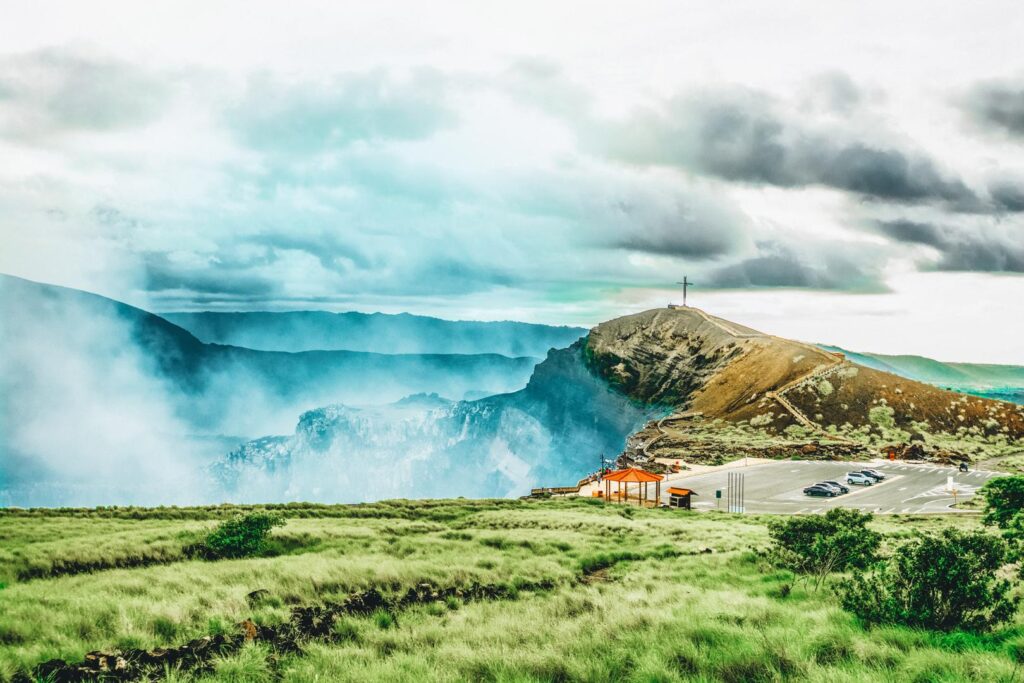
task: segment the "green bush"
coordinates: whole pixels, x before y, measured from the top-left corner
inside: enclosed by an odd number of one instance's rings
[[[895,427],[895,413],[894,409],[886,405],[878,405],[869,410],[868,418],[871,423],[883,429],[891,429]]]
[[[939,535],[922,536],[897,548],[891,559],[880,564],[872,573],[853,576],[842,596],[843,606],[869,624],[898,624],[942,631],[961,630],[975,632],[986,631],[1011,619],[1015,614],[1018,598],[1010,596],[1011,582],[995,578],[995,572],[1002,567],[1007,555],[1006,543],[998,537],[982,532],[964,532],[947,528]]]
[[[238,558],[258,555],[266,550],[268,537],[272,528],[284,525],[285,521],[280,514],[266,512],[253,512],[234,517],[223,522],[205,538],[205,547],[212,556],[224,558]]]
[[[1024,476],[1006,476],[992,479],[981,488],[980,493],[984,499],[985,509],[984,520],[986,524],[995,525],[1004,529],[1009,527],[1014,517],[1024,509]]]
[[[850,569],[867,567],[874,559],[881,540],[880,534],[867,528],[867,524],[872,518],[872,514],[844,508],[833,508],[824,515],[796,516],[769,522],[769,534],[773,543],[771,554],[776,563],[797,573],[815,577],[818,586],[829,573]]]
[[[397,619],[393,613],[387,610],[379,609],[372,614],[372,618],[374,622],[380,629],[385,630],[397,627]]]
[[[1009,559],[1019,562],[1024,558],[1024,476],[1007,476],[993,479],[987,482],[979,492],[984,502],[985,509],[984,522],[988,525],[994,525],[1002,529],[1003,536],[1009,545]],[[1024,576],[1024,563],[1020,564],[1019,571]]]

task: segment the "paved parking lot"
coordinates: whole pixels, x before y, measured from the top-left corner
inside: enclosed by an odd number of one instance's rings
[[[684,473],[670,476],[667,482],[662,484],[663,492],[669,486],[685,486],[699,493],[693,500],[694,509],[726,509],[728,472],[739,472],[745,475],[745,512],[805,514],[824,512],[833,507],[849,507],[883,514],[952,512],[953,496],[947,489],[948,477],[952,476],[958,490],[956,500],[960,502],[969,498],[989,479],[1005,473],[985,471],[973,471],[962,473],[951,467],[883,462],[778,461],[728,469],[688,476]],[[803,488],[823,480],[834,480],[848,486],[851,492],[833,498],[811,497],[802,493]],[[870,466],[886,475],[886,480],[869,487],[846,485],[845,473]],[[722,497],[716,506],[715,490],[722,490]]]

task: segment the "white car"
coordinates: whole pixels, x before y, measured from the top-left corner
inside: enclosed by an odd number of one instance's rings
[[[852,485],[855,484],[859,485],[870,486],[874,484],[875,480],[862,472],[847,472],[846,479],[847,483]]]

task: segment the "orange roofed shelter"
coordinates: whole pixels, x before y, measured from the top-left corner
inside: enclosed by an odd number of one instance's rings
[[[611,472],[604,475],[605,493],[604,500],[611,501],[611,483],[616,481],[616,489],[617,499],[621,502],[629,502],[629,484],[637,483],[637,501],[641,506],[647,504],[648,483],[655,483],[655,493],[654,504],[657,505],[660,501],[660,483],[664,477],[636,468],[629,468]]]

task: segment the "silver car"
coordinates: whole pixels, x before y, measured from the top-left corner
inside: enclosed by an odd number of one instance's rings
[[[875,480],[862,472],[847,472],[846,479],[847,483],[852,485],[855,484],[859,485],[870,486],[874,484]]]

